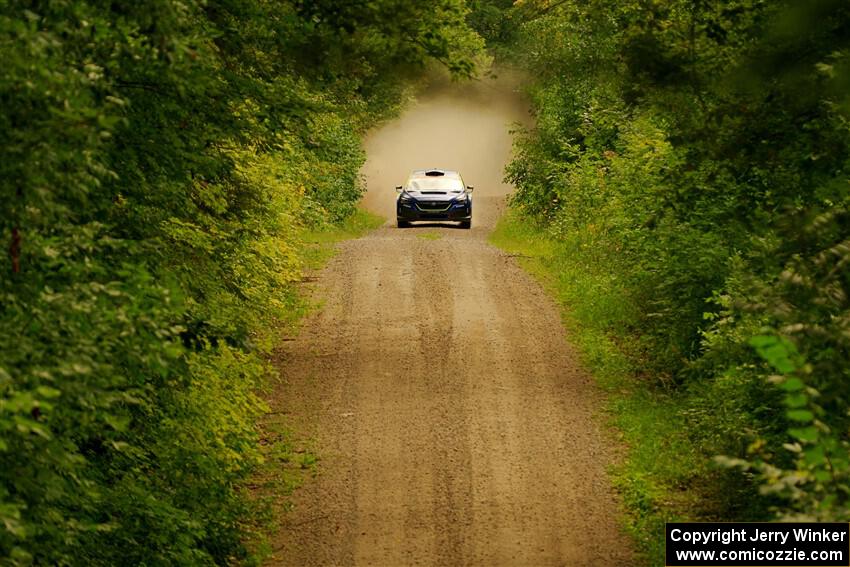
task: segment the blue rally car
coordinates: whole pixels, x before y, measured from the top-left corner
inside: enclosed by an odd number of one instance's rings
[[[462,228],[471,228],[473,187],[465,185],[459,173],[455,171],[436,169],[414,170],[410,175],[405,185],[395,187],[398,193],[396,206],[397,210],[397,224],[399,228],[407,227],[411,221],[442,220],[459,221]]]

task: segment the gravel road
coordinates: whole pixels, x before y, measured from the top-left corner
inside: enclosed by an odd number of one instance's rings
[[[430,565],[535,566],[630,565],[629,542],[619,531],[617,498],[604,472],[614,455],[599,416],[599,395],[569,344],[553,301],[509,256],[488,244],[486,238],[503,207],[508,187],[501,182],[502,169],[510,154],[510,124],[526,119],[524,107],[507,80],[434,88],[397,120],[373,133],[367,141],[369,160],[364,169],[369,189],[364,204],[390,218],[396,186],[410,169],[428,167],[458,169],[475,188],[472,230],[433,225],[400,230],[389,224],[361,239],[343,243],[337,256],[318,275],[313,292],[324,306],[307,320],[296,340],[288,341],[276,357],[284,378],[271,399],[273,409],[290,415],[293,428],[312,439],[319,456],[319,474],[292,495],[294,509],[285,515],[270,565]]]

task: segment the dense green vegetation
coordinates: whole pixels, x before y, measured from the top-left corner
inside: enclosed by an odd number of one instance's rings
[[[0,274],[0,564],[211,564],[245,560],[244,533],[255,512],[242,486],[261,458],[255,421],[264,408],[256,390],[269,371],[263,355],[273,346],[274,326],[289,316],[304,256],[303,230],[346,219],[360,197],[361,132],[401,103],[405,79],[435,59],[457,75],[471,74],[482,40],[465,23],[466,8],[461,0],[444,0],[426,6],[397,0],[362,2],[172,1],[127,2],[11,0],[0,4],[0,132],[0,232],[4,243]]]
[[[512,201],[516,215],[499,238],[538,248],[584,338],[585,351],[594,367],[631,376],[618,403],[643,407],[643,416],[627,424],[626,437],[633,449],[621,484],[636,526],[670,517],[725,519],[796,518],[850,520],[850,356],[850,199],[848,165],[850,154],[850,6],[840,1],[681,0],[616,2],[571,0],[519,3],[503,15],[514,56],[529,71],[537,128],[522,136],[506,177],[518,187]],[[641,408],[615,407],[626,422]],[[644,455],[646,446],[655,447],[654,458]],[[646,540],[661,536],[643,531]]]

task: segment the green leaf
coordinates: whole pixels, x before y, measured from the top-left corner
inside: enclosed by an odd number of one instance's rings
[[[828,470],[818,469],[812,473],[816,480],[822,483],[826,483],[832,480],[832,475]]]
[[[789,434],[793,437],[801,441],[808,442],[814,442],[818,440],[819,434],[818,430],[814,427],[806,427],[802,428],[793,428],[789,429]]]
[[[119,415],[107,414],[102,415],[104,420],[113,430],[121,432],[126,431],[128,427],[131,419],[127,416]]]
[[[778,371],[784,374],[792,373],[797,367],[792,358],[797,355],[796,349],[792,343],[783,337],[771,335],[760,335],[751,338],[749,342],[751,346],[755,347],[759,355]]]
[[[61,395],[61,391],[55,388],[50,387],[46,386],[40,386],[36,388],[36,392],[40,397],[49,399],[58,397]]]
[[[810,422],[814,419],[814,415],[811,411],[803,409],[794,409],[786,412],[786,416],[790,419],[794,421],[803,422]]]
[[[797,408],[804,407],[808,402],[808,396],[804,393],[797,392],[799,393],[790,393],[785,396],[785,406],[792,408]]]
[[[808,465],[813,466],[821,465],[826,462],[824,449],[822,445],[814,445],[803,452],[805,461]]]

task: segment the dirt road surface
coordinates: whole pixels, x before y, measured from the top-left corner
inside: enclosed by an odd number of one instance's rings
[[[290,415],[292,428],[311,438],[320,458],[319,475],[293,494],[293,510],[285,515],[270,565],[402,565],[567,566],[631,564],[628,542],[618,529],[618,503],[604,471],[612,457],[599,423],[597,393],[566,340],[556,305],[513,259],[485,241],[510,188],[502,183],[502,169],[510,154],[510,124],[526,119],[524,106],[507,81],[434,88],[398,120],[375,132],[367,141],[369,160],[364,169],[369,189],[365,205],[392,219],[394,189],[412,168],[433,167],[459,169],[475,188],[473,230],[431,225],[399,230],[390,224],[361,239],[342,243],[340,252],[320,274],[314,292],[324,305],[277,356],[284,377],[272,401],[275,410]]]

